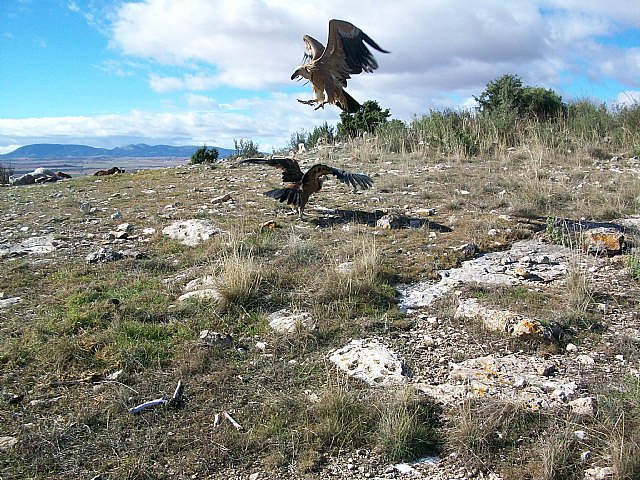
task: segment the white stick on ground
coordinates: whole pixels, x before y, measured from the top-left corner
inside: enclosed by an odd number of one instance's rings
[[[175,406],[179,404],[184,390],[184,386],[181,380],[179,380],[176,388],[172,397],[168,398],[165,396],[154,400],[148,401],[136,406],[129,409],[129,412],[133,414],[137,414],[145,409],[154,407],[160,405],[165,405],[170,404],[170,406]]]
[[[229,413],[225,411],[224,414],[224,415],[232,424],[238,431],[242,430],[242,426],[237,422],[233,419]]]
[[[157,399],[146,402],[136,406],[129,409],[129,412],[133,414],[139,414],[142,410],[160,405],[166,404],[170,400],[167,400],[165,396]]]

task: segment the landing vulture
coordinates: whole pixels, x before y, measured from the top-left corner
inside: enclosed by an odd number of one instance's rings
[[[361,30],[349,22],[333,19],[329,23],[329,31],[326,49],[319,41],[308,35],[304,35],[303,39],[306,46],[302,65],[295,70],[291,77],[292,80],[302,77],[310,81],[312,85],[315,98],[310,100],[297,100],[301,103],[312,105],[317,104],[316,109],[320,108],[329,103],[337,106],[348,113],[354,113],[360,108],[360,104],[344,90],[351,76],[363,72],[372,72],[379,67],[377,62],[367,47],[366,44],[383,53],[390,53],[382,48]]]
[[[267,165],[281,169],[283,182],[287,184],[285,188],[275,189],[265,192],[264,194],[281,202],[297,207],[300,218],[302,218],[305,206],[310,196],[321,190],[325,175],[335,175],[340,182],[350,185],[355,189],[359,187],[363,189],[369,189],[374,183],[369,176],[359,173],[351,173],[344,170],[321,164],[316,164],[311,167],[303,174],[297,161],[291,158],[250,158],[237,163],[236,165],[249,164]]]

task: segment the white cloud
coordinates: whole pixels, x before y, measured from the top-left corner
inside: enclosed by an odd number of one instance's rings
[[[367,99],[380,92],[402,91],[432,107],[437,106],[442,93],[459,92],[464,98],[479,93],[487,82],[505,73],[520,74],[527,84],[542,85],[549,88],[560,88],[561,72],[570,68],[582,68],[574,74],[588,75],[597,80],[605,76],[633,81],[640,69],[630,52],[597,44],[592,39],[593,35],[609,36],[628,26],[640,27],[640,18],[634,0],[624,0],[609,8],[594,0],[581,3],[579,7],[567,0],[551,0],[508,2],[497,0],[419,1],[379,2],[373,7],[367,0],[326,0],[322,3],[301,1],[294,4],[283,0],[246,0],[231,2],[220,0],[145,0],[122,4],[113,24],[111,44],[125,53],[163,64],[207,68],[215,67],[215,73],[188,72],[177,76],[150,75],[149,84],[153,90],[160,93],[183,90],[202,92],[224,86],[246,89],[277,91],[290,84],[289,75],[301,58],[303,50],[302,34],[310,34],[322,42],[326,41],[328,20],[335,16],[353,21],[384,48],[391,50],[391,55],[376,53],[381,68],[370,78],[363,74],[350,80],[349,91],[363,90]],[[632,64],[627,74],[619,67]]]
[[[640,105],[640,91],[623,91],[625,92],[620,92],[615,101],[616,104],[623,105]]]
[[[129,143],[167,143],[179,145],[204,143],[226,148],[233,148],[235,138],[251,138],[265,151],[282,148],[288,144],[291,133],[303,129],[309,130],[326,120],[333,124],[339,118],[335,110],[318,111],[314,116],[307,115],[309,107],[298,104],[292,96],[276,94],[269,99],[249,98],[233,103],[216,107],[214,101],[204,96],[192,96],[186,100],[201,104],[208,103],[209,111],[174,112],[154,113],[136,110],[123,114],[113,114],[91,117],[81,116],[14,119],[0,119],[0,145],[18,146],[33,143],[82,143],[100,147],[114,147]]]
[[[218,107],[218,103],[212,98],[204,95],[199,95],[190,93],[186,95],[186,100],[188,105],[193,108],[200,110],[210,109]]]

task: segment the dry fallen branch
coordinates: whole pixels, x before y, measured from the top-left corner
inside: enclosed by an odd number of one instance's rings
[[[156,399],[145,402],[129,409],[129,412],[133,414],[138,414],[147,408],[151,408],[160,405],[166,405],[172,407],[179,407],[182,403],[182,397],[184,390],[184,386],[181,380],[179,380],[176,388],[172,397],[168,399],[166,396]]]
[[[240,431],[242,430],[242,426],[237,422],[233,418],[229,413],[225,411],[224,414],[225,417],[229,420],[236,430]]]

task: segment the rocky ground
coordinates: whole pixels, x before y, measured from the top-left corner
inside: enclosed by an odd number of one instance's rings
[[[447,413],[471,398],[493,398],[516,403],[534,411],[569,411],[578,415],[595,416],[603,383],[627,376],[640,377],[639,284],[625,259],[634,254],[640,231],[638,211],[623,218],[582,218],[571,201],[587,198],[586,190],[601,190],[589,203],[609,202],[619,188],[635,188],[638,183],[623,183],[638,173],[638,160],[614,158],[609,162],[587,162],[580,177],[556,164],[548,165],[543,180],[572,193],[558,215],[528,215],[530,193],[518,182],[529,173],[520,160],[487,162],[482,168],[471,162],[397,157],[370,162],[338,149],[307,153],[303,161],[308,165],[317,160],[370,174],[376,183],[374,189],[353,194],[335,180],[311,200],[307,219],[301,222],[261,192],[278,185],[279,173],[251,166],[244,168],[182,166],[162,171],[129,173],[103,179],[84,178],[1,190],[0,267],[13,274],[0,285],[0,332],[8,338],[12,324],[37,320],[53,292],[32,290],[39,276],[49,276],[79,263],[97,271],[106,263],[128,261],[128,267],[154,255],[154,245],[179,244],[195,249],[241,225],[253,228],[284,228],[305,239],[321,236],[337,243],[352,240],[354,232],[374,239],[382,261],[397,274],[398,317],[391,320],[395,327],[352,336],[317,352],[317,359],[371,385],[371,389],[395,389],[407,385],[435,400]],[[450,451],[406,463],[385,461],[370,451],[359,449],[328,459],[314,474],[307,477],[290,467],[289,478],[507,478],[491,468],[471,468]],[[38,383],[64,376],[64,372],[29,372],[26,379],[6,352],[0,365],[3,397],[0,456],[8,457],[24,440],[25,425],[19,418],[38,406]],[[215,301],[221,295],[205,272],[192,266],[165,279],[175,303],[200,299]],[[272,329],[284,337],[317,327],[313,313],[292,306],[269,313],[267,320]],[[190,478],[280,478],[256,459],[252,467],[222,466],[212,475],[193,467]],[[583,462],[584,478],[619,478],[605,457]],[[227,332],[200,332],[200,341],[226,345],[237,341]],[[5,461],[0,478],[20,478],[20,460]],[[258,335],[249,340],[257,355],[269,355],[268,341]],[[350,263],[336,258],[335,275],[349,274]],[[18,270],[30,271],[25,284],[15,279]],[[167,466],[165,478],[185,476]],[[78,468],[78,478],[90,478],[87,467]],[[93,472],[103,478],[118,478],[105,471]],[[167,259],[179,263],[182,249]],[[577,311],[583,322],[566,320]],[[241,409],[233,414],[241,423]],[[40,421],[51,421],[44,412]]]

